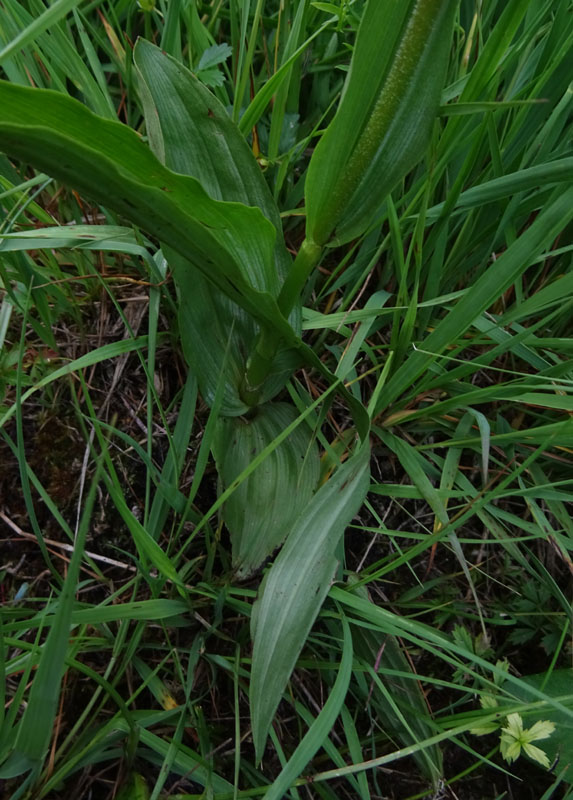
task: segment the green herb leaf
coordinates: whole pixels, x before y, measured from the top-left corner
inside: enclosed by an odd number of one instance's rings
[[[161,164],[135,133],[122,124],[98,117],[78,102],[53,91],[27,88],[1,81],[0,86],[0,104],[3,108],[0,123],[0,148],[10,155],[27,161],[81,192],[115,210],[168,244],[188,259],[224,292],[253,315],[269,324],[280,324],[281,316],[272,297],[265,289],[267,278],[274,271],[273,252],[276,230],[259,210],[235,203],[225,203],[211,199],[196,179],[172,172]]]
[[[346,527],[361,506],[369,485],[369,445],[366,439],[354,455],[319,489],[293,527],[282,550],[264,579],[252,618],[252,629],[254,641],[250,693],[253,734],[257,759],[261,758],[270,726],[277,707],[300,652],[323,603],[335,574],[338,562],[334,552]]]
[[[424,154],[438,109],[449,51],[456,0],[369,0],[363,15],[350,68],[337,114],[317,146],[310,163],[306,181],[307,239],[323,246],[333,234],[338,245],[362,234],[373,221],[389,191]]]

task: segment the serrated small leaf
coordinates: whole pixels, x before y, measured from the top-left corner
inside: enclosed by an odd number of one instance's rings
[[[317,446],[308,427],[301,423],[285,440],[281,442],[235,490],[223,508],[223,518],[231,536],[233,562],[238,578],[247,578],[281,545],[299,515],[310,501],[316,488],[320,470],[320,460]],[[225,491],[240,475],[298,416],[295,408],[285,403],[260,405],[252,418],[220,418],[213,449],[221,482]]]
[[[295,523],[282,550],[264,579],[252,616],[251,627],[254,641],[250,693],[252,727],[257,760],[261,758],[270,726],[280,700],[298,657],[332,583],[338,563],[335,551],[346,527],[360,508],[369,487],[369,444],[365,439],[354,455],[319,489]]]
[[[224,83],[225,77],[219,68],[215,67],[211,67],[209,68],[200,70],[196,73],[198,78],[204,85],[215,88],[220,86]]]
[[[226,43],[222,43],[213,45],[205,50],[201,56],[196,71],[203,71],[223,63],[232,55],[232,48]]]
[[[525,717],[527,726],[531,726],[529,733],[537,734],[540,730],[537,726],[540,722],[545,723],[541,728],[541,732],[549,736],[543,740],[540,748],[550,763],[558,757],[562,767],[566,768],[565,779],[568,783],[573,783],[573,723],[571,717],[562,711],[553,708],[548,704],[541,705]],[[573,670],[569,668],[562,668],[551,671],[549,678],[545,672],[532,675],[523,676],[521,687],[512,686],[510,691],[512,695],[517,697],[524,702],[531,702],[533,698],[527,690],[527,686],[542,690],[549,698],[559,698],[562,704],[569,709],[573,708]],[[546,723],[555,724],[555,730],[551,735]]]

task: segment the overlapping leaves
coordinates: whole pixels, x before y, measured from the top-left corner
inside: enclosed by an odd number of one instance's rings
[[[290,266],[290,259],[284,243],[279,212],[258,164],[246,142],[220,102],[182,65],[145,40],[138,40],[134,54],[150,143],[158,158],[174,171],[197,178],[211,198],[259,208],[275,229],[273,263],[259,277],[257,288],[275,297]],[[253,318],[198,272],[191,262],[167,247],[165,253],[174,271],[180,294],[180,324],[184,353],[198,379],[204,397],[212,403],[221,370],[225,364],[225,392],[222,413],[236,416],[249,410],[239,393],[248,355],[253,349],[259,330]],[[297,362],[289,352],[278,355],[275,368],[270,372],[260,400],[268,400],[281,389]],[[300,329],[300,307],[290,318],[296,328]]]
[[[224,518],[231,535],[234,566],[239,578],[249,577],[283,542],[296,520],[312,497],[317,484],[320,468],[318,447],[309,434],[309,430],[304,424],[299,426],[266,457],[255,471],[237,487],[224,507]],[[229,487],[268,444],[298,418],[295,407],[284,403],[262,405],[251,418],[220,418],[214,449],[218,474],[225,490]]]

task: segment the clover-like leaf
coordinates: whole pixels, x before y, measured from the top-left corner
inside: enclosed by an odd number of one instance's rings
[[[522,751],[532,759],[536,761],[546,768],[550,766],[549,758],[545,752],[530,743],[547,738],[555,731],[555,724],[547,720],[538,721],[529,729],[523,729],[523,721],[520,714],[514,713],[507,716],[507,724],[502,730],[500,747],[503,758],[510,764],[520,756]]]

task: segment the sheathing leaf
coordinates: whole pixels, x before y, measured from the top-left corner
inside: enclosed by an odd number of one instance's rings
[[[273,255],[276,230],[258,209],[211,199],[197,180],[173,172],[160,163],[135,132],[120,123],[98,117],[77,101],[53,91],[27,88],[0,81],[0,148],[9,155],[31,163],[66,184],[123,215],[172,247],[196,266],[224,292],[257,318],[289,331],[290,327],[277,311],[275,300],[266,290],[267,276],[274,267]]]

